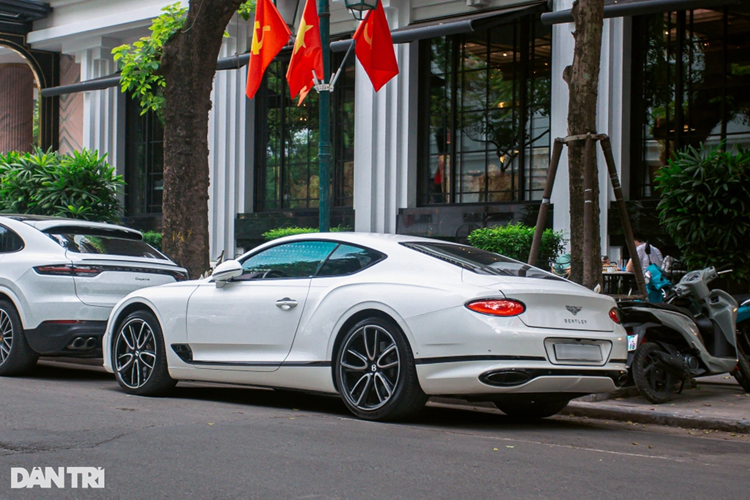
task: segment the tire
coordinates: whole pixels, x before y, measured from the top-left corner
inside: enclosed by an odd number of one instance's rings
[[[5,300],[0,300],[0,376],[10,376],[23,374],[31,370],[38,360],[38,354],[31,349],[27,342],[20,318],[13,304]]]
[[[557,414],[567,406],[570,400],[566,398],[562,399],[556,398],[550,398],[546,396],[537,398],[531,397],[516,397],[498,400],[494,401],[495,406],[505,414],[515,419],[536,420],[552,416]]]
[[[350,412],[362,419],[380,421],[404,419],[414,415],[422,409],[428,398],[419,385],[412,351],[404,335],[396,324],[391,320],[378,317],[370,317],[357,323],[344,336],[336,355],[333,366],[335,381],[344,403]]]
[[[140,310],[129,315],[118,325],[112,346],[112,364],[118,384],[126,393],[145,396],[161,396],[166,394],[176,385],[176,381],[169,376],[167,363],[165,346],[162,330],[156,317],[150,311]]]
[[[654,364],[654,352],[665,352],[663,348],[654,342],[646,342],[639,347],[635,354],[632,367],[633,376],[636,386],[643,397],[655,404],[659,404],[667,402],[671,398],[673,391],[673,387],[677,380],[674,375],[662,369],[657,368]]]
[[[738,363],[737,368],[733,373],[734,377],[746,392],[750,393],[750,322],[742,322],[737,329],[737,351]]]

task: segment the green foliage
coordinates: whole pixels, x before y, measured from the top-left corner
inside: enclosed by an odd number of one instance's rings
[[[740,279],[750,278],[750,259],[746,256],[750,245],[750,221],[746,218],[750,208],[750,152],[742,149],[734,151],[724,151],[722,146],[696,149],[691,147],[677,153],[674,159],[659,171],[655,181],[660,191],[661,199],[658,206],[661,223],[683,253],[682,260],[692,269],[715,265],[731,264],[734,271],[733,277]]]
[[[160,66],[165,44],[184,26],[188,11],[187,7],[178,2],[167,6],[162,9],[163,14],[155,18],[150,27],[151,35],[143,37],[131,45],[126,44],[113,48],[112,53],[121,70],[120,84],[122,93],[131,93],[133,98],[139,100],[142,115],[151,110],[161,116],[165,101],[163,90],[166,86],[165,78],[158,73]],[[250,0],[243,3],[238,10],[239,15],[247,21],[252,15],[255,5],[255,0]]]
[[[161,10],[165,13],[153,19],[150,29],[152,35],[144,37],[130,45],[126,44],[114,48],[112,52],[115,61],[119,63],[121,74],[120,80],[121,92],[126,93],[130,92],[134,99],[139,99],[142,115],[151,109],[161,116],[164,105],[163,89],[166,85],[166,81],[162,75],[157,74],[163,53],[164,44],[179,30],[183,27],[187,13],[187,8],[178,3],[166,6]]]
[[[106,161],[106,155],[100,157],[97,151],[88,151],[76,152],[71,156],[43,150],[38,148],[32,153],[11,152],[0,156],[0,211],[14,213],[23,213],[58,216],[97,221],[117,221],[122,210],[116,197],[124,184],[122,177],[115,174],[115,170]]]
[[[283,237],[299,234],[316,233],[320,231],[316,228],[308,227],[303,227],[289,226],[291,227],[276,228],[262,234],[263,238],[267,241],[269,241]],[[331,232],[342,232],[351,231],[351,228],[346,226],[331,227]]]
[[[155,231],[146,231],[142,233],[144,242],[161,251],[162,249],[162,233]]]
[[[476,229],[468,237],[470,244],[481,249],[501,254],[514,259],[524,262],[528,260],[535,228],[519,224]],[[564,251],[564,241],[561,232],[556,232],[550,229],[545,229],[542,236],[541,251],[538,261],[538,265],[543,268],[548,269],[550,264]]]

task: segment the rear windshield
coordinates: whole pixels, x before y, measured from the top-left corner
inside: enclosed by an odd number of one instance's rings
[[[166,256],[141,240],[137,234],[120,231],[101,230],[89,228],[79,228],[65,227],[63,228],[51,228],[45,231],[48,236],[69,251],[78,253],[125,256],[168,260]]]
[[[540,269],[502,255],[465,245],[442,243],[435,243],[411,242],[401,244],[407,247],[463,268],[478,274],[491,275],[497,275],[556,280],[562,279]]]

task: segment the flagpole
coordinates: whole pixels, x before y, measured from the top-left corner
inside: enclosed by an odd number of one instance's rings
[[[321,91],[319,95],[319,151],[318,155],[319,163],[319,232],[328,232],[330,228],[330,185],[331,143],[330,91]],[[329,0],[318,0],[318,13],[320,21],[320,31],[324,69],[321,84],[329,83],[330,63],[330,19]]]

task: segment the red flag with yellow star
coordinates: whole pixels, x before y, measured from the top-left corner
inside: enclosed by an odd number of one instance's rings
[[[365,18],[358,28],[352,38],[356,43],[355,51],[357,58],[368,75],[376,92],[389,81],[399,73],[393,44],[386,16],[381,2],[378,2],[377,8],[368,12]]]
[[[260,85],[265,69],[288,42],[292,34],[271,0],[257,0],[254,20],[253,35],[248,70],[246,94],[249,99],[253,99]]]
[[[305,6],[298,30],[286,77],[292,99],[300,93],[299,105],[303,101],[307,94],[313,87],[313,70],[318,79],[323,79],[323,73],[324,69],[319,24],[319,19],[315,0],[307,0]]]

